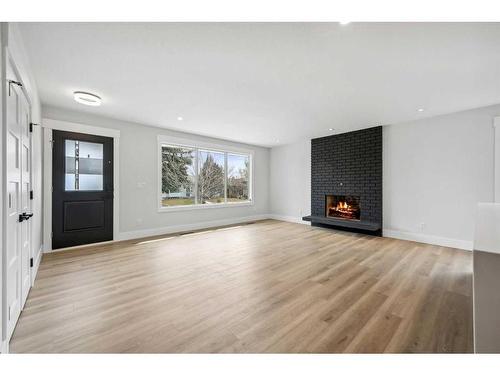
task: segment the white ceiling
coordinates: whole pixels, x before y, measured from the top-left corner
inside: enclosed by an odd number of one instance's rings
[[[351,23],[344,26],[333,23],[26,23],[20,25],[34,71],[43,104],[93,113],[119,119],[253,144],[269,146],[330,134],[328,128],[335,128],[337,132],[405,121],[500,103],[500,23]],[[76,89],[99,94],[104,99],[101,107],[85,107],[73,101],[72,94]]]

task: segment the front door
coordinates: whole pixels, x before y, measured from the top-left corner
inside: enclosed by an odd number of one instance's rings
[[[106,241],[113,239],[113,138],[78,133],[59,131],[53,131],[53,181],[52,204],[52,248],[54,249]]]

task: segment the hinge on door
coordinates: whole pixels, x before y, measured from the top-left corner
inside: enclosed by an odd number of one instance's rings
[[[9,94],[8,94],[10,97],[11,93],[11,85],[14,84],[20,87],[23,87],[22,83],[17,81],[12,80],[8,80],[9,84]]]
[[[33,268],[33,258],[30,258],[30,268]]]
[[[35,199],[33,197],[34,195],[33,190],[31,190],[29,196],[31,201],[32,200]]]
[[[29,128],[29,132],[32,133],[33,131],[33,126],[37,126],[40,124],[32,123],[30,121]]]

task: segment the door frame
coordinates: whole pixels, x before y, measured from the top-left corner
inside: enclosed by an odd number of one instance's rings
[[[115,129],[110,128],[98,127],[84,124],[44,118],[42,119],[43,135],[43,192],[44,202],[43,206],[44,224],[43,234],[44,240],[44,253],[50,252],[63,251],[71,248],[65,248],[52,250],[52,150],[52,138],[53,130],[58,130],[88,134],[113,138],[113,158],[114,162],[113,175],[114,192],[113,199],[113,240],[118,239],[119,235],[119,147],[120,131]],[[86,245],[81,245],[76,247],[96,245],[96,243]]]

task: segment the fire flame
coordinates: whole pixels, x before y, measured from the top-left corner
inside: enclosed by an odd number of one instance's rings
[[[348,211],[352,208],[344,201],[340,201],[339,203],[338,201],[336,208],[334,209],[341,211]]]
[[[342,218],[347,219],[359,220],[359,208],[356,203],[352,205],[348,203],[346,199],[340,199],[333,202],[331,200],[327,201],[326,216],[333,217],[338,217]]]

